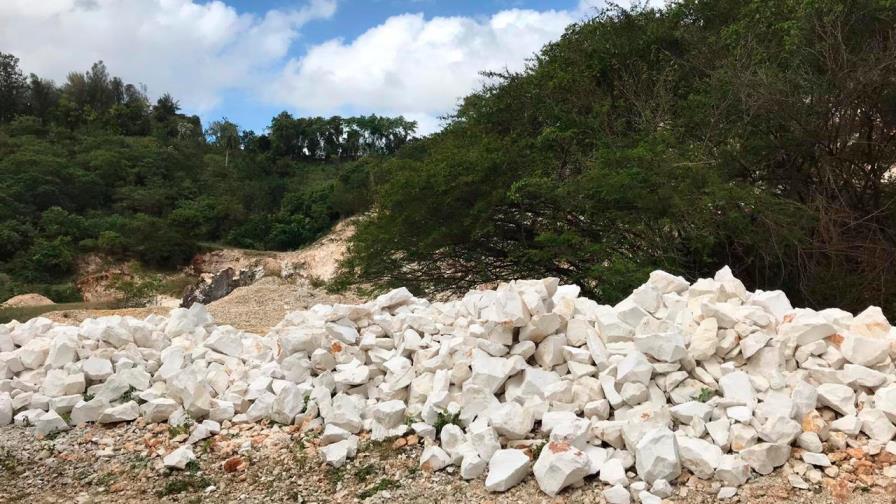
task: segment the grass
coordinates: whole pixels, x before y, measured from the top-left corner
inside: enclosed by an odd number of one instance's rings
[[[116,476],[112,473],[104,473],[96,478],[94,481],[95,486],[107,487],[116,481]]]
[[[129,386],[128,390],[121,395],[121,400],[125,402],[129,401],[134,400],[134,393],[138,390],[133,386]]]
[[[16,457],[10,450],[6,448],[2,448],[0,451],[0,468],[5,472],[14,473],[18,467],[18,462]]]
[[[63,303],[47,305],[23,307],[7,308],[0,308],[0,324],[8,323],[13,320],[24,322],[31,319],[45,314],[49,312],[67,310],[82,310],[105,309],[110,309],[115,307],[114,303],[102,302],[87,303],[83,302],[78,302],[74,303]]]
[[[330,486],[335,490],[338,486],[344,479],[345,475],[345,466],[338,468],[332,467],[328,468],[325,476]]]
[[[538,443],[531,446],[531,450],[533,455],[533,460],[538,460],[540,454],[546,445],[548,443],[543,441],[543,442]]]
[[[708,401],[715,395],[715,391],[709,388],[703,388],[697,396],[696,400],[700,402],[704,402],[704,403]]]
[[[203,476],[193,475],[187,475],[187,476],[171,479],[166,482],[163,488],[156,492],[157,497],[162,497],[194,491],[201,491],[210,486],[214,485],[213,481]]]
[[[400,483],[396,480],[388,478],[383,478],[374,485],[362,491],[357,494],[358,499],[365,500],[382,491],[400,488]]]
[[[370,477],[376,473],[378,469],[375,465],[371,464],[367,464],[355,470],[354,476],[357,482],[366,482]]]
[[[438,439],[440,435],[443,428],[447,425],[452,424],[460,426],[460,413],[450,414],[446,412],[439,412],[435,425],[436,431],[436,438]]]

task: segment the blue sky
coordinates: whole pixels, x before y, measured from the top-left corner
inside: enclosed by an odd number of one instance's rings
[[[285,110],[297,115],[401,114],[420,122],[420,133],[436,131],[440,126],[438,116],[451,112],[458,100],[482,84],[479,70],[522,69],[527,58],[560,35],[568,24],[583,18],[604,0],[54,0],[1,0],[0,5],[0,50],[18,55],[23,69],[61,82],[71,70],[87,70],[92,62],[102,59],[112,73],[129,82],[145,84],[152,99],[167,91],[179,99],[185,112],[199,114],[205,122],[225,116],[245,128],[263,132],[273,115]]]

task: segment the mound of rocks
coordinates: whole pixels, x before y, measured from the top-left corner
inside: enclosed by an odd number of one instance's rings
[[[15,296],[6,300],[6,301],[0,304],[0,308],[13,308],[39,306],[42,306],[55,304],[52,300],[40,294],[34,293],[28,293]]]
[[[513,281],[492,290],[472,291],[456,301],[430,303],[400,288],[361,305],[320,305],[290,314],[266,336],[215,325],[201,303],[142,320],[117,316],[86,320],[78,327],[58,325],[44,318],[0,326],[0,426],[13,422],[45,435],[87,422],[114,423],[144,418],[147,422],[194,423],[187,443],[165,457],[164,464],[182,469],[195,457],[188,445],[217,433],[221,423],[271,421],[320,430],[320,455],[337,468],[356,455],[361,431],[378,441],[412,434],[426,440],[419,466],[434,472],[454,465],[463,479],[483,478],[488,491],[504,492],[532,474],[543,491],[551,496],[592,478],[606,485],[603,495],[609,503],[656,502],[672,494],[672,484],[688,475],[718,482],[720,498],[731,497],[751,476],[769,474],[798,452],[804,464],[822,470],[832,464],[825,452],[857,446],[896,453],[895,332],[879,308],[872,307],[855,316],[840,309],[794,309],[783,291],[748,292],[726,267],[710,279],[688,281],[660,271],[614,307],[579,296],[580,288],[551,279]]]

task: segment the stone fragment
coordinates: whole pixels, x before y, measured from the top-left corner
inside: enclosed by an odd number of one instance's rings
[[[196,461],[196,457],[190,445],[184,445],[167,454],[163,459],[163,465],[168,468],[184,470],[190,462]]]
[[[488,473],[485,482],[486,489],[491,492],[504,492],[520,483],[530,473],[530,463],[529,458],[522,450],[512,449],[502,449],[496,451],[489,462]]]
[[[582,482],[588,471],[590,464],[590,460],[584,452],[564,441],[551,441],[542,448],[538,459],[532,467],[536,480],[541,490],[551,496],[555,496],[565,487]]]
[[[681,466],[678,455],[678,448],[676,439],[672,431],[665,427],[661,427],[646,432],[637,445],[635,452],[636,465],[638,473],[645,482],[652,484],[656,479],[674,480],[681,473]]]

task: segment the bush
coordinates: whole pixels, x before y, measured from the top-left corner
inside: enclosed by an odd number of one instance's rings
[[[375,212],[359,225],[341,278],[382,287],[405,285],[419,292],[463,291],[481,283],[515,278],[555,276],[582,286],[586,294],[615,303],[659,267],[695,280],[729,263],[750,288],[784,288],[796,303],[860,310],[870,304],[896,307],[896,186],[886,174],[896,163],[896,89],[892,73],[877,70],[896,65],[896,14],[889,0],[791,2],[682,0],[663,10],[611,8],[569,28],[560,40],[547,45],[522,72],[490,73],[486,86],[464,99],[444,131],[408,146],[373,172]]]

